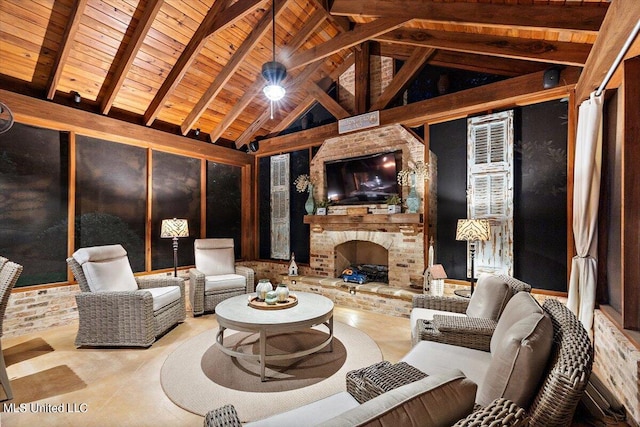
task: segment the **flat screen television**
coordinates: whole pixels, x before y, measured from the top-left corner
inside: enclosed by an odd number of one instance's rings
[[[400,194],[401,190],[397,182],[397,171],[401,170],[402,160],[402,150],[391,152],[381,153],[333,161],[325,162],[325,176],[327,187],[327,197],[335,204],[342,205],[376,203],[383,203],[388,196],[394,194]]]

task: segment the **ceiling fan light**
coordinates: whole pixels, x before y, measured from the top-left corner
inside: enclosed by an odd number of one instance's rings
[[[278,101],[282,99],[287,91],[281,85],[277,84],[269,84],[264,87],[263,91],[265,95],[269,100],[274,101]]]
[[[262,75],[269,84],[278,84],[286,78],[287,73],[286,69],[284,65],[276,61],[270,61],[263,64],[262,69]]]

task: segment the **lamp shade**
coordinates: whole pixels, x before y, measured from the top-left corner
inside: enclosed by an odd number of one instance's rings
[[[171,219],[166,219],[162,220],[161,233],[161,238],[188,237],[189,235],[188,223],[187,219],[180,219],[175,218]]]
[[[485,241],[490,239],[490,224],[488,220],[484,219],[459,219],[457,223],[456,236],[456,240],[463,241]]]

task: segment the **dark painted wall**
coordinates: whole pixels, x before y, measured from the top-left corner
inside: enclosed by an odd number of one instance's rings
[[[566,207],[567,104],[559,100],[515,109],[514,183],[514,276],[529,283],[536,288],[566,292],[566,253],[567,214]],[[456,219],[466,217],[466,118],[454,121],[430,126],[430,149],[438,156],[438,204],[436,248],[436,262],[442,264],[450,278],[465,279],[466,255],[466,243],[455,241]]]

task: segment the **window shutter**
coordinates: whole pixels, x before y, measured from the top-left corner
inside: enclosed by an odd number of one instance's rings
[[[467,189],[468,193],[467,212],[469,218],[490,219],[492,233],[489,241],[476,243],[475,276],[483,272],[513,274],[513,111],[499,113],[468,119],[468,154]],[[470,258],[468,264],[468,276],[470,276]]]
[[[271,197],[270,201],[271,209],[271,258],[289,260],[290,248],[289,238],[290,234],[290,217],[289,202],[290,198],[289,189],[289,153],[271,157],[270,169],[271,181]]]

